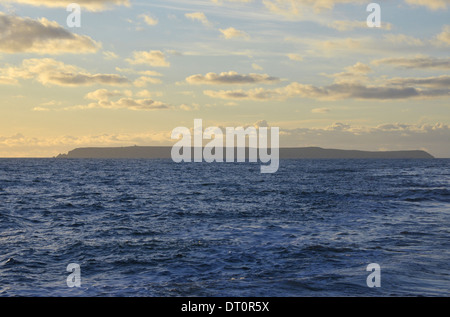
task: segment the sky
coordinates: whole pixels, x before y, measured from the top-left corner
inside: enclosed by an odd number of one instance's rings
[[[380,0],[381,28],[367,26],[369,1],[331,0],[154,0],[150,1],[120,0],[77,0],[80,7],[80,27],[71,27],[67,22],[69,0],[2,0],[0,6],[0,157],[52,157],[79,147],[104,146],[172,146],[171,131],[177,127],[193,128],[194,119],[203,119],[203,126],[234,127],[280,127],[280,147],[318,146],[328,148],[372,150],[405,150],[422,149],[437,157],[450,157],[450,0]]]

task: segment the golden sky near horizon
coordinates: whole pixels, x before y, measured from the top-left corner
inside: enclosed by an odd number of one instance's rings
[[[0,157],[51,157],[78,147],[99,146],[172,145],[171,130],[182,125],[192,129],[194,119],[203,119],[204,126],[234,127],[251,125],[280,127],[280,146],[319,146],[329,148],[372,150],[398,150],[423,149],[438,157],[450,157],[450,0],[386,0],[377,2],[381,7],[381,28],[369,28],[366,22],[368,1],[332,0],[202,0],[189,1],[78,0],[81,10],[80,27],[68,27],[66,6],[73,1],[3,0],[0,8]]]

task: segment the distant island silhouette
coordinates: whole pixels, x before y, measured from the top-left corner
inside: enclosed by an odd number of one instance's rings
[[[293,148],[280,148],[280,159],[433,159],[434,157],[425,151],[420,150],[400,151],[368,151],[350,150],[328,149],[317,147],[297,147]],[[133,146],[131,147],[98,147],[78,148],[68,152],[67,154],[60,154],[55,158],[68,159],[170,159],[172,147],[168,146]]]

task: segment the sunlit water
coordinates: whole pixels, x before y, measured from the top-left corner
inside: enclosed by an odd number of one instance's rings
[[[168,160],[67,160],[45,159],[2,159],[0,163],[0,296],[295,296],[450,296],[450,160],[284,160],[277,174],[260,174],[258,164],[239,163],[233,164],[176,164]],[[70,273],[65,270],[70,262],[81,265],[81,288],[68,288],[66,279]],[[377,262],[381,267],[381,288],[368,288],[366,266]]]

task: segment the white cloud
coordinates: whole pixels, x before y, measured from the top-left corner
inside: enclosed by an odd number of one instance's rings
[[[341,20],[336,20],[329,24],[329,27],[333,28],[339,31],[349,31],[354,29],[363,28],[368,28],[367,23],[367,21],[361,21]],[[387,22],[382,22],[381,24],[381,28],[387,30],[391,30],[392,28],[392,24]]]
[[[250,36],[246,33],[242,31],[238,30],[233,27],[229,27],[231,28],[223,29],[219,29],[225,39],[242,38],[248,39],[249,37]]]
[[[256,70],[262,70],[265,69],[261,66],[255,63],[253,63],[252,66],[253,69]]]
[[[143,19],[146,24],[150,26],[154,26],[158,24],[159,23],[158,19],[148,14],[141,14],[139,17]]]
[[[303,57],[299,54],[291,53],[287,55],[290,60],[295,61],[303,61]]]
[[[115,53],[111,51],[105,51],[104,50],[103,55],[106,60],[111,60],[119,58],[119,56]]]
[[[191,104],[193,105],[182,104],[179,108],[184,111],[198,111],[200,109],[200,105],[196,103]]]
[[[185,17],[193,21],[198,21],[202,23],[202,24],[206,26],[210,26],[211,24],[204,13],[202,12],[195,12],[193,13],[187,13],[186,12]]]
[[[443,89],[444,96],[450,94],[450,75],[441,75],[443,76],[438,76],[423,78],[393,78],[387,81],[390,84],[403,86],[428,87],[436,89]],[[427,92],[422,92],[425,93]]]
[[[450,96],[449,76],[439,76],[441,77],[417,78],[395,78],[386,81],[386,85],[370,85],[356,81],[340,80],[328,86],[316,86],[294,82],[285,87],[273,89],[258,88],[247,90],[223,90],[217,91],[205,90],[204,94],[210,97],[215,98],[231,100],[253,100],[258,101],[281,100],[296,97],[323,100],[340,100],[345,99],[368,100],[380,100],[378,101],[409,99],[412,98],[444,98]]]
[[[50,109],[43,107],[37,106],[39,107],[35,107],[31,110],[38,112],[46,112],[50,111]]]
[[[5,14],[0,11],[0,52],[9,53],[26,53],[49,54],[53,55],[67,53],[74,53],[79,54],[96,52],[102,46],[90,38],[90,37],[71,33],[55,22],[50,21],[45,18],[35,20],[27,17],[24,18]]]
[[[219,90],[221,91],[205,90],[204,93],[205,95],[210,97],[215,98],[230,100],[254,100],[258,101],[277,100],[281,100],[287,98],[287,95],[282,93],[280,90],[273,90],[261,88],[257,88],[246,91],[242,89],[234,90]]]
[[[15,78],[7,76],[0,76],[0,85],[16,85],[18,84],[18,80]]]
[[[144,87],[148,85],[146,84],[161,84],[162,82],[160,79],[151,77],[143,76],[141,76],[133,82],[134,86],[139,87]]]
[[[115,6],[125,6],[129,7],[130,5],[129,0],[76,0],[76,3],[80,5],[84,9],[91,11],[100,11],[109,9]],[[60,8],[66,8],[70,2],[63,0],[2,0],[9,3],[23,4],[35,6],[42,6],[55,8],[59,7]]]
[[[304,46],[303,51],[309,56],[316,56],[335,57],[339,55],[346,56],[353,56],[368,55],[372,56],[378,54],[411,54],[411,52],[419,52],[430,48],[450,45],[446,42],[448,36],[448,43],[450,43],[450,26],[448,29],[444,27],[443,31],[439,34],[433,37],[425,38],[420,38],[404,34],[394,34],[396,33],[383,34],[376,38],[368,36],[342,37],[331,37],[309,38],[288,36],[284,38],[285,42]]]
[[[387,34],[383,37],[389,42],[397,45],[402,44],[413,47],[416,46],[423,46],[426,44],[423,40],[410,36],[403,34]]]
[[[92,74],[82,69],[72,65],[68,65],[56,60],[48,58],[43,59],[27,59],[22,61],[22,65],[18,67],[8,66],[0,69],[0,76],[8,78],[11,80],[24,79],[34,79],[44,85],[69,86],[83,86],[100,84],[105,85],[124,85],[129,84],[129,80],[125,77],[114,74]]]
[[[98,89],[98,90],[90,92],[91,93],[86,94],[85,99],[87,99],[99,101],[106,101],[110,99],[111,97],[124,96],[124,92],[117,90],[109,91],[111,90],[103,89]]]
[[[275,14],[279,14],[290,17],[300,16],[304,16],[312,12],[308,9],[313,9],[315,13],[319,13],[324,10],[328,10],[332,9],[339,4],[368,4],[369,2],[362,0],[262,0],[262,2],[268,10]],[[424,6],[432,10],[446,9],[450,4],[450,0],[405,0],[406,3],[413,6]]]
[[[101,109],[124,109],[136,111],[145,111],[164,110],[172,108],[169,104],[151,99],[152,93],[146,90],[139,91],[136,96],[140,98],[134,98],[132,90],[119,90],[97,89],[97,90],[90,92],[85,95],[85,99],[91,100],[95,101],[88,104],[71,106],[60,109],[52,109],[55,110],[74,111],[78,110]],[[158,93],[153,94],[158,96]]]
[[[142,64],[151,66],[156,67],[169,67],[170,63],[166,61],[165,55],[162,51],[156,50],[152,50],[150,51],[137,51],[133,52],[133,58],[131,59],[127,59],[126,61],[131,64],[135,65],[138,64]]]
[[[283,15],[289,17],[303,16],[311,13],[309,9],[313,9],[315,13],[325,10],[332,9],[336,4],[355,3],[364,3],[364,0],[261,0],[267,9],[273,13]]]
[[[199,74],[190,76],[186,78],[186,82],[193,84],[203,84],[218,85],[241,84],[250,84],[263,83],[270,84],[279,82],[281,80],[279,78],[273,77],[266,74],[253,74],[243,75],[233,71],[228,72],[223,72],[219,74],[213,73],[209,73],[205,75],[201,75]]]
[[[356,84],[366,82],[370,79],[367,76],[368,73],[372,72],[372,69],[368,65],[358,62],[354,66],[346,67],[344,72],[337,73],[329,75],[323,74],[328,77],[334,78],[334,83],[338,84],[347,83]]]
[[[153,93],[145,89],[143,89],[136,93],[137,96],[139,97],[148,99],[152,98],[153,94]]]
[[[159,77],[164,75],[160,73],[155,71],[147,70],[136,70],[129,68],[125,68],[115,67],[116,71],[124,73],[128,73],[141,75],[146,76],[154,76]]]
[[[109,100],[102,100],[86,105],[80,105],[69,107],[62,109],[68,111],[78,110],[101,109],[125,109],[135,111],[144,111],[165,110],[170,108],[170,105],[163,102],[157,101],[150,99],[136,99],[127,97],[125,98],[121,98],[118,100],[111,101]]]
[[[450,1],[448,0],[405,0],[408,4],[416,6],[424,6],[432,10],[446,9],[449,4],[450,6]]]
[[[450,46],[450,25],[445,25],[441,33],[436,36],[436,41],[437,45],[441,46]]]
[[[415,57],[408,57],[390,58],[386,58],[372,61],[373,64],[378,65],[383,64],[392,65],[396,67],[402,68],[413,69],[437,69],[435,70],[444,69],[450,69],[450,58],[437,58],[426,56],[417,56]]]
[[[311,113],[322,114],[331,112],[331,109],[327,108],[315,108],[311,110]]]

